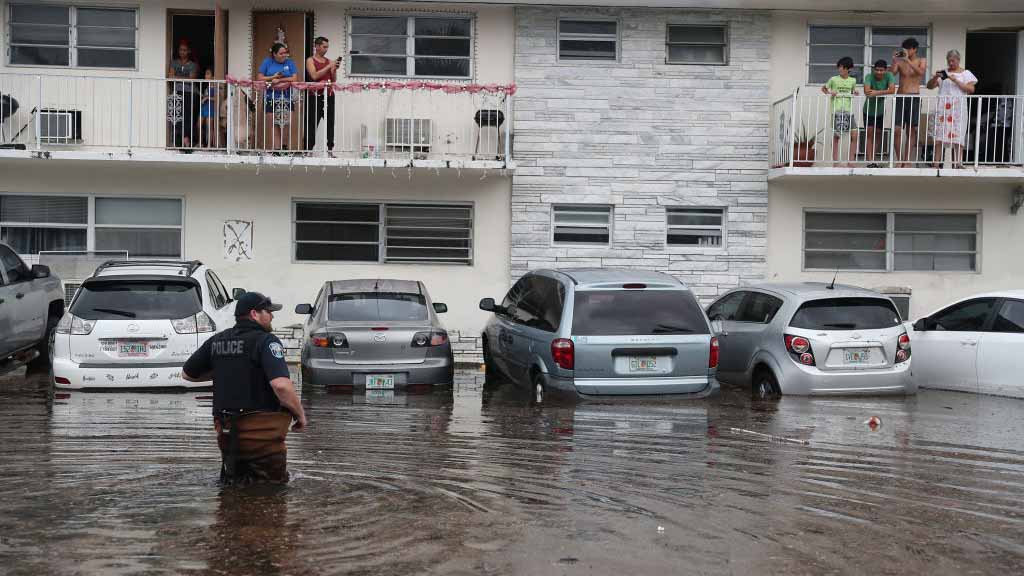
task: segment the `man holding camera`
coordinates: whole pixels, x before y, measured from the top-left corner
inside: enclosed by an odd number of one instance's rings
[[[330,46],[327,38],[321,36],[314,39],[314,55],[307,58],[305,69],[306,77],[306,82],[330,82],[331,86],[313,91],[307,89],[305,98],[306,118],[304,140],[305,150],[312,150],[315,146],[317,129],[320,120],[324,117],[326,111],[327,121],[326,145],[328,151],[332,151],[334,146],[335,100],[333,84],[337,81],[337,67],[342,61],[341,56],[334,60],[330,60],[325,56]]]
[[[917,138],[920,119],[920,88],[927,70],[927,61],[917,56],[919,44],[915,38],[908,38],[902,42],[902,48],[894,53],[894,60],[890,69],[899,79],[894,111],[894,120],[895,158],[898,163],[896,167],[909,167],[908,162],[918,160],[919,148]]]

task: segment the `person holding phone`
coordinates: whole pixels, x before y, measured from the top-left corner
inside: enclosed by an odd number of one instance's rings
[[[933,166],[939,168],[942,164],[946,150],[952,150],[953,169],[960,168],[963,160],[963,146],[966,136],[968,121],[968,108],[966,96],[974,93],[978,79],[968,70],[961,67],[961,54],[955,49],[946,53],[947,69],[936,70],[926,86],[930,89],[938,88],[937,106],[933,116],[931,134],[934,141]]]
[[[268,120],[272,125],[272,139],[269,146],[271,150],[287,149],[283,142],[282,129],[290,124],[291,118],[291,83],[296,81],[298,69],[295,63],[291,58],[288,47],[281,43],[276,43],[271,46],[270,55],[260,65],[257,75],[257,80],[266,83],[265,100],[264,109]]]
[[[306,118],[304,140],[304,150],[312,150],[315,146],[317,129],[320,121],[326,115],[327,119],[326,142],[327,150],[332,152],[334,145],[335,100],[333,84],[337,81],[337,68],[343,60],[340,56],[334,60],[329,60],[326,56],[329,46],[329,40],[321,36],[314,39],[314,54],[307,59],[305,69],[306,82],[322,82],[329,81],[332,85],[326,89],[326,95],[323,89],[315,91],[307,91],[305,96]]]
[[[919,160],[918,129],[920,118],[920,87],[927,70],[927,61],[917,56],[919,44],[915,38],[908,38],[901,43],[902,48],[894,53],[894,61],[889,70],[898,76],[898,85],[894,108],[894,137],[896,150],[894,152],[897,167],[909,167],[908,163]]]

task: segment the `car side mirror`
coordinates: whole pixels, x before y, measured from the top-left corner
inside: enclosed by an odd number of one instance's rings
[[[308,315],[312,313],[312,306],[307,303],[302,304],[298,304],[295,308],[295,313],[301,315]]]
[[[435,313],[440,314],[447,313],[448,309],[447,305],[443,303],[434,303],[433,306]]]
[[[232,296],[233,300],[238,300],[242,295],[246,293],[246,290],[242,288],[234,288],[232,291]]]
[[[47,278],[51,276],[51,271],[49,267],[44,265],[40,265],[36,264],[31,267],[31,273],[34,279],[40,279]]]
[[[479,308],[484,311],[491,312],[495,312],[497,311],[494,299],[492,298],[483,298],[479,304]]]

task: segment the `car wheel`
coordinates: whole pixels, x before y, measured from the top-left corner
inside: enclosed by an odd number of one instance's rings
[[[752,397],[756,400],[765,400],[777,397],[780,392],[779,386],[776,378],[770,369],[761,369],[755,376],[752,383]]]
[[[546,388],[543,374],[538,372],[532,377],[531,387],[532,401],[536,404],[543,404],[546,396]]]
[[[35,348],[39,355],[27,365],[30,370],[47,369],[52,365],[53,347],[56,327],[60,321],[60,316],[56,316],[51,313],[47,317],[46,330],[42,338]]]

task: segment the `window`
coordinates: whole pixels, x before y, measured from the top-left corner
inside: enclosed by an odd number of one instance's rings
[[[559,20],[558,25],[558,57],[559,61],[597,60],[616,61],[618,57],[618,22],[614,20]]]
[[[554,244],[577,244],[606,245],[610,243],[612,207],[607,206],[590,205],[592,206],[552,206],[552,239]]]
[[[137,18],[135,9],[113,8],[101,8],[39,4],[11,4],[9,15],[9,63],[15,65],[81,67],[134,69],[136,65]]]
[[[860,83],[876,60],[883,59],[891,64],[894,52],[899,49],[903,41],[908,38],[915,38],[920,44],[917,54],[927,59],[929,44],[929,31],[927,27],[826,26],[809,26],[808,64],[808,82],[814,84],[824,83],[831,77],[837,74],[836,63],[841,57],[850,56],[854,61],[855,67],[851,74]]]
[[[172,199],[112,197],[0,195],[0,236],[20,254],[35,255],[42,251],[127,251],[129,257],[181,258],[182,252],[182,199]]]
[[[722,298],[710,306],[708,310],[708,315],[711,320],[730,321],[738,320],[739,311],[747,292],[734,292]]]
[[[936,330],[964,332],[974,332],[981,331],[992,313],[996,300],[989,298],[987,299],[974,299],[956,304],[936,314],[931,318],[937,323]]]
[[[539,276],[532,276],[527,278],[525,285],[525,291],[515,307],[513,312],[515,321],[530,327],[549,332],[555,332],[560,326],[564,303],[564,288],[557,280]]]
[[[993,332],[1024,333],[1024,302],[1016,300],[1005,300],[996,316],[992,329]]]
[[[296,261],[328,261],[473,264],[473,212],[471,206],[422,204],[365,204],[322,202],[296,202],[294,211],[295,257]]]
[[[78,297],[69,311],[76,316],[90,320],[123,320],[128,319],[147,320],[180,319],[195,315],[202,310],[201,299],[195,284],[182,280],[157,281],[139,280],[121,280],[114,276],[98,281],[88,281],[79,288]]]
[[[469,78],[471,74],[472,38],[472,18],[439,16],[417,17],[353,16],[350,21],[350,75],[437,77]]]
[[[414,321],[425,321],[429,318],[424,296],[420,294],[389,292],[373,292],[371,293],[355,293],[333,294],[328,297],[328,320],[338,321],[371,322]]]
[[[723,25],[667,25],[667,35],[666,62],[670,64],[728,64],[728,28]]]
[[[516,304],[522,297],[527,289],[530,277],[528,276],[519,279],[512,287],[506,295],[501,304],[502,308],[509,309]]]
[[[885,299],[861,297],[850,297],[846,298],[832,298],[809,301],[801,305],[790,322],[790,327],[812,330],[869,330],[891,328],[901,325],[899,313],[891,301]]]
[[[667,220],[667,245],[675,246],[721,247],[723,243],[725,215],[725,210],[720,208],[668,208],[666,212]]]
[[[7,247],[0,246],[0,265],[3,269],[7,284],[14,284],[31,280],[32,277],[29,269],[19,257]]]
[[[705,317],[693,296],[688,293],[675,290],[585,290],[575,292],[572,335],[603,336],[673,334],[705,334],[709,332]]]
[[[762,324],[767,324],[771,322],[776,314],[783,304],[782,300],[770,295],[758,292],[750,292],[745,300],[737,321],[744,322]]]
[[[220,309],[227,305],[230,300],[219,281],[213,272],[209,270],[206,273],[207,287],[209,291],[211,303],[215,309]]]
[[[872,213],[806,212],[804,218],[804,268],[822,270],[909,271],[977,271],[978,214]]]

